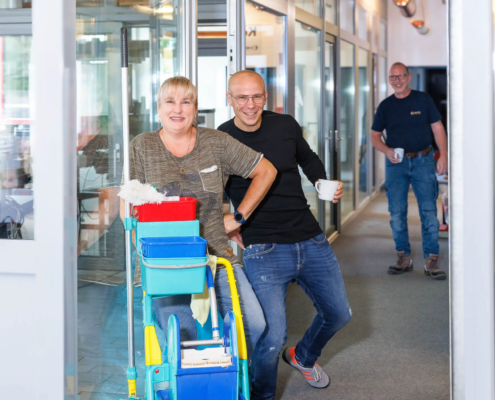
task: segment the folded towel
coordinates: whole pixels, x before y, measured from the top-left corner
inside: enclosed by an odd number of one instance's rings
[[[193,317],[203,326],[206,322],[208,318],[210,309],[210,299],[208,289],[205,280],[205,289],[203,293],[199,294],[193,294],[191,300],[190,306],[192,311]],[[214,281],[216,271],[217,257],[210,255],[209,258],[209,265],[211,269]]]

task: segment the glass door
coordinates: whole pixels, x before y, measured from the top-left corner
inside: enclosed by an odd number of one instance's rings
[[[336,114],[335,67],[335,38],[326,34],[325,49],[325,78],[324,95],[325,99],[324,128],[324,133],[325,137],[324,144],[324,161],[328,180],[338,180],[338,154],[340,146],[340,138],[336,129]],[[325,232],[328,238],[337,228],[337,213],[338,207],[329,202],[324,202],[325,212]]]

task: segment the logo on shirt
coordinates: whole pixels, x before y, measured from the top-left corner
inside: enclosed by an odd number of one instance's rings
[[[420,115],[421,113],[421,111],[413,111],[412,110],[411,115]]]

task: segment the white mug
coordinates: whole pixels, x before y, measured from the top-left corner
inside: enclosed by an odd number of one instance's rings
[[[315,188],[318,193],[318,197],[323,200],[332,201],[334,200],[334,196],[337,189],[339,185],[339,182],[320,179],[317,183],[316,182]]]
[[[394,150],[395,154],[395,158],[397,159],[399,163],[403,161],[404,151],[404,149],[402,148],[395,148]]]

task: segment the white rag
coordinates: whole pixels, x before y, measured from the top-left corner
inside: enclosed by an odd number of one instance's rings
[[[192,294],[191,302],[190,307],[192,311],[193,318],[194,318],[203,326],[206,322],[208,318],[210,309],[210,299],[207,284],[205,280],[205,289],[203,293],[199,294]],[[213,282],[215,279],[217,261],[217,257],[210,255],[209,258],[209,265],[212,272],[213,278]]]

